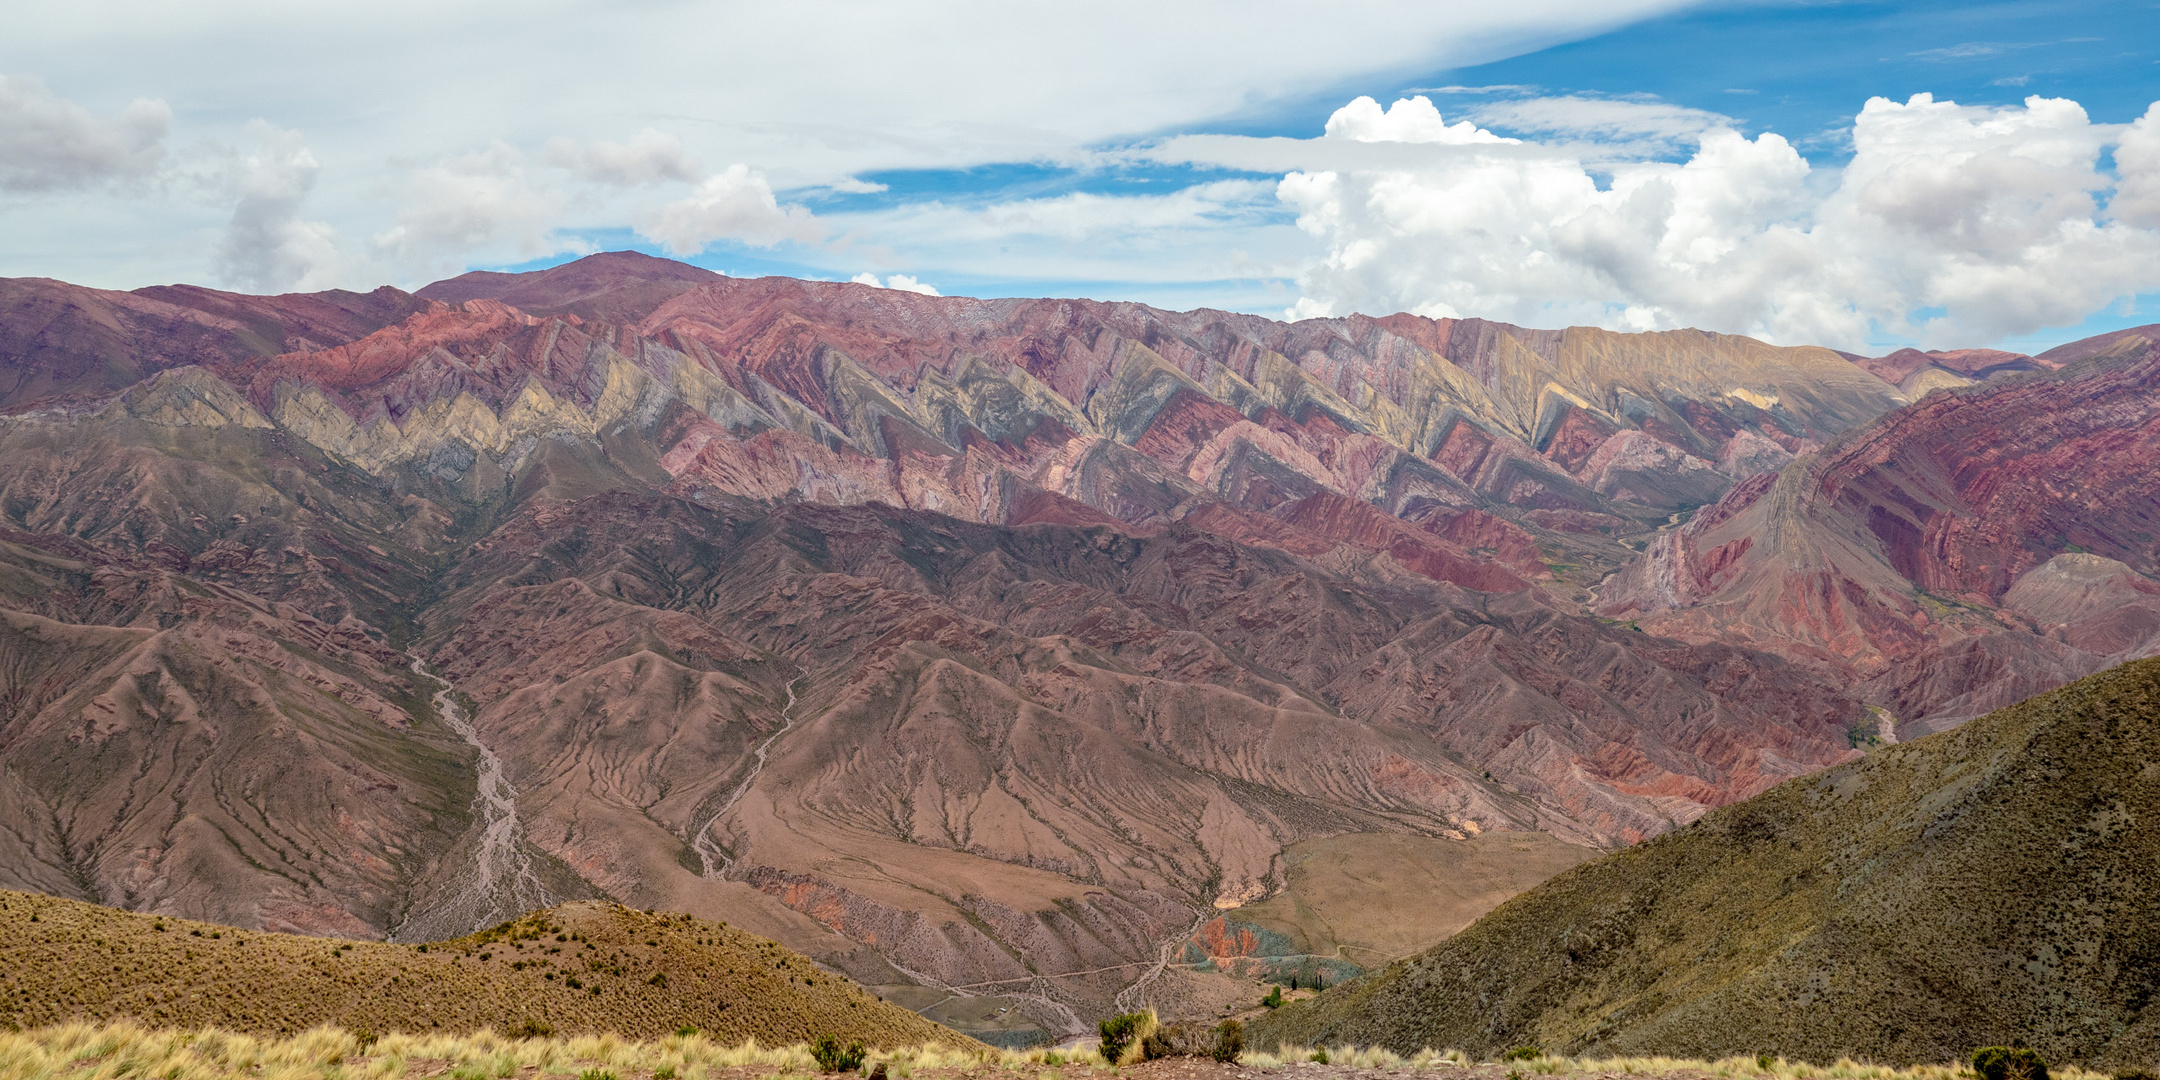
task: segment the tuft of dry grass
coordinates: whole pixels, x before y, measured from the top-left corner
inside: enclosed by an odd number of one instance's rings
[[[1583,1057],[1542,1056],[1512,1063],[1482,1062],[1484,1068],[1504,1067],[1522,1076],[1581,1077],[1703,1077],[1733,1080],[1974,1080],[1973,1071],[1961,1064],[1924,1065],[1900,1068],[1841,1059],[1827,1066],[1775,1058],[1765,1064],[1752,1057],[1730,1057],[1714,1061],[1673,1057]],[[1362,1070],[1423,1071],[1478,1068],[1481,1064],[1459,1050],[1426,1048],[1407,1056],[1376,1047],[1334,1046],[1325,1048],[1328,1064]],[[1320,1048],[1281,1043],[1272,1051],[1249,1050],[1240,1056],[1239,1064],[1265,1071],[1311,1062]],[[2052,1080],[2110,1080],[2110,1074],[2071,1066],[2049,1067]]]
[[[640,1041],[607,1034],[519,1039],[495,1032],[394,1034],[373,1038],[335,1027],[317,1027],[290,1036],[266,1037],[218,1029],[152,1029],[125,1021],[105,1024],[67,1024],[0,1034],[0,1080],[592,1080],[812,1080],[820,1075],[807,1043],[720,1042],[698,1033]],[[1892,1068],[1843,1060],[1826,1066],[1738,1057],[1714,1061],[1661,1057],[1572,1058],[1544,1057],[1512,1063],[1478,1063],[1456,1050],[1423,1049],[1408,1056],[1373,1047],[1328,1046],[1328,1070],[1368,1077],[1376,1073],[1460,1071],[1467,1080],[1493,1080],[1505,1068],[1511,1077],[1673,1078],[1677,1080],[1972,1080],[1971,1071],[1955,1065]],[[1093,1052],[1046,1050],[1019,1052],[950,1043],[924,1043],[873,1052],[864,1070],[883,1065],[894,1080],[984,1080],[987,1073],[1011,1073],[1015,1080],[1074,1080],[1102,1076],[1149,1075],[1158,1063],[1114,1069]],[[1240,1070],[1311,1072],[1316,1047],[1279,1045],[1271,1051],[1247,1051],[1239,1060]],[[2109,1080],[2105,1075],[2072,1067],[2050,1071],[2062,1080]]]
[[[755,1039],[726,1044],[696,1033],[643,1041],[606,1034],[521,1039],[486,1030],[467,1034],[394,1034],[372,1038],[336,1027],[318,1027],[290,1036],[266,1037],[218,1029],[153,1029],[125,1021],[103,1024],[66,1024],[0,1034],[0,1078],[7,1080],[404,1080],[502,1080],[513,1077],[565,1078],[611,1074],[621,1080],[708,1080],[715,1072],[747,1069],[777,1077],[810,1077],[819,1071],[806,1043],[763,1045]],[[871,1060],[899,1079],[930,1071],[1037,1070],[1047,1065],[1099,1063],[1099,1058],[1040,1051],[1025,1053],[934,1042],[878,1050]]]

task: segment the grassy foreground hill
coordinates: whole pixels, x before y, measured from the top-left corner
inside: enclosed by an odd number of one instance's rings
[[[0,891],[0,1026],[27,1028],[66,1022],[127,1018],[159,1028],[214,1027],[238,1032],[291,1033],[326,1024],[364,1032],[600,1033],[650,1039],[692,1026],[716,1042],[802,1043],[828,1035],[880,1047],[937,1043],[972,1047],[973,1041],[882,1000],[771,941],[719,923],[595,902],[568,903],[468,937],[425,945],[382,944],[259,932],[135,913],[29,893]]]
[[[1402,1051],[1449,1045],[1484,1054],[1526,1043],[1569,1055],[1654,1053],[1700,1057],[1764,1053],[1820,1062],[1847,1056],[1893,1064],[1962,1059],[1976,1046],[2024,1041],[2052,1061],[2149,1067],[2160,1054],[2160,657],[2126,664],[1922,740],[1895,746],[1707,815],[1689,827],[1564,873],[1510,901],[1445,943],[1255,1023],[1248,1045],[1364,1043]]]

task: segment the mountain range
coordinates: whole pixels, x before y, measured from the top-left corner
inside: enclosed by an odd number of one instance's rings
[[[396,941],[449,938],[555,902],[595,897],[731,920],[874,986],[1005,996],[1051,1033],[1123,1004],[1207,1012],[1251,987],[1231,972],[1346,959],[1344,940],[1429,941],[1240,913],[1328,891],[1290,861],[1358,878],[1411,842],[1479,866],[1486,836],[1537,833],[1587,854],[1659,837],[1719,807],[2160,648],[2159,326],[2025,356],[1977,351],[1864,358],[1695,331],[1629,334],[1399,315],[1296,321],[1075,300],[967,299],[781,278],[740,279],[619,252],[528,274],[471,273],[418,290],[252,297],[181,286],[112,293],[43,280],[0,281],[0,886],[239,926]],[[1545,852],[1496,877],[1468,916],[1572,860]]]

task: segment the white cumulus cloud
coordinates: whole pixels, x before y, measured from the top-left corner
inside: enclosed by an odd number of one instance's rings
[[[824,240],[827,229],[806,208],[780,205],[764,175],[737,163],[722,172],[707,177],[689,196],[663,206],[636,225],[639,233],[662,244],[669,252],[679,255],[694,254],[715,241],[727,239],[767,248],[788,240],[812,244]]]
[[[2033,97],[2021,107],[1971,107],[1921,94],[1904,103],[1872,98],[1855,119],[1852,160],[1840,170],[1821,176],[1778,134],[1747,138],[1720,123],[1699,132],[1688,160],[1616,162],[1602,181],[1573,144],[1507,145],[1411,99],[1385,111],[1366,98],[1338,110],[1321,139],[1265,151],[1340,167],[1291,169],[1277,187],[1304,231],[1325,243],[1325,254],[1303,274],[1291,317],[1404,310],[1433,315],[1477,315],[1536,325],[1588,322],[1629,329],[1696,326],[1786,341],[1864,348],[1874,328],[1940,342],[1987,340],[2078,321],[2116,299],[2160,285],[2160,110],[2128,128],[2094,124],[2074,101]],[[1419,157],[1382,160],[1329,151],[1328,144],[1373,138],[1376,131],[1432,145]],[[2112,144],[2119,176],[2101,170],[2101,153]],[[1704,117],[1672,114],[1671,124],[1698,124]]]
[[[2127,131],[2115,151],[2115,160],[2121,181],[2109,208],[2116,220],[2131,226],[2160,227],[2160,102],[2156,102]]]
[[[1325,136],[1364,142],[1396,142],[1468,145],[1484,143],[1512,143],[1518,140],[1500,137],[1465,120],[1449,126],[1429,99],[1421,95],[1397,101],[1384,112],[1376,100],[1368,96],[1360,96],[1331,115],[1325,126]]]
[[[878,288],[910,292],[928,296],[940,296],[940,292],[934,287],[911,276],[902,274],[891,274],[882,281],[875,273],[864,272],[853,276],[852,282]]]
[[[581,178],[596,183],[619,187],[633,187],[673,181],[694,182],[703,171],[676,135],[647,128],[626,142],[596,141],[581,147],[573,140],[558,138],[547,143],[546,156],[551,164],[571,170]]]
[[[487,150],[456,156],[413,171],[399,187],[397,225],[374,238],[375,250],[408,273],[425,274],[459,270],[475,259],[532,258],[573,247],[554,233],[568,200],[562,193],[533,187],[526,177],[521,154],[514,148],[498,142]]]
[[[258,121],[250,129],[255,138],[252,147],[235,158],[229,180],[237,203],[214,255],[214,270],[226,284],[267,292],[323,287],[336,277],[340,264],[335,231],[325,223],[304,219],[301,205],[314,187],[321,167],[299,134]]]
[[[142,180],[154,174],[165,155],[164,145],[173,111],[163,101],[137,99],[114,116],[102,119],[78,104],[55,95],[35,77],[0,75],[0,191],[30,192],[77,188],[110,182]]]

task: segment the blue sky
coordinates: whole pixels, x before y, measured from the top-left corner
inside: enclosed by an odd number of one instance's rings
[[[2160,3],[1582,3],[1530,0],[1517,5],[1350,3],[1325,16],[1305,5],[1103,5],[1086,21],[971,3],[746,5],[729,3],[335,4],[304,13],[251,0],[211,0],[177,23],[150,5],[94,0],[80,16],[38,12],[0,55],[1,149],[25,166],[0,173],[0,270],[120,286],[184,279],[258,290],[423,282],[467,268],[530,269],[617,247],[671,255],[730,274],[857,278],[974,295],[1072,295],[1284,315],[1388,309],[1638,328],[1690,325],[1857,348],[1991,344],[2027,350],[2160,316],[2160,220],[2148,221],[2128,170],[2154,123],[2130,128],[2160,96]],[[2084,116],[2024,106],[2030,95],[2076,101]],[[1380,110],[1422,96],[1421,112]],[[1901,106],[1860,115],[1875,96]]]
[[[1970,105],[2016,106],[2033,94],[2077,100],[2097,123],[2129,123],[2160,98],[2160,3],[2074,1],[2057,3],[1753,3],[1704,5],[1489,63],[1356,79],[1248,114],[1227,116],[1192,129],[1238,135],[1308,137],[1348,98],[1364,93],[1385,102],[1424,93],[1450,116],[1498,102],[1570,94],[1665,102],[1730,116],[1744,134],[1778,131],[1813,164],[1835,167],[1850,158],[1853,117],[1866,99],[1929,93]],[[866,194],[797,193],[823,212],[866,213],[930,201],[972,206],[1071,194],[1128,195],[1226,177],[1273,179],[1270,173],[1184,167],[1067,167],[1044,162],[1013,162],[963,169],[877,171],[861,175],[888,190]],[[914,264],[905,269],[951,293],[982,295],[1078,295],[1279,314],[1296,283],[1279,277],[1162,281],[985,275],[961,265]],[[2160,289],[2118,300],[2073,325],[2044,327],[1991,342],[2001,347],[2037,350],[2077,337],[2160,320]],[[785,252],[724,243],[687,260],[727,273],[835,276],[825,260],[790,260]],[[663,252],[625,229],[589,237],[596,244]],[[1870,340],[1884,349],[1914,342],[1913,336],[1878,330]],[[571,257],[561,255],[513,264],[536,269]],[[1102,149],[1182,132],[1160,131],[1105,145]],[[1278,217],[1285,225],[1296,215],[1284,207]]]

